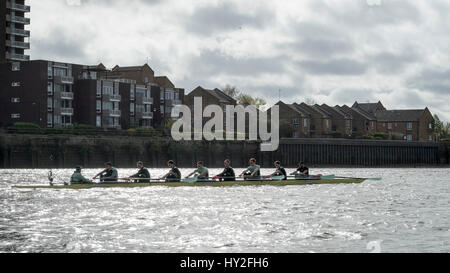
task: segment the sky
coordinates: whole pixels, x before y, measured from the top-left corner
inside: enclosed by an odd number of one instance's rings
[[[276,0],[26,0],[30,6],[31,58],[93,65],[101,62],[108,67],[149,64],[157,75],[166,75],[177,87],[185,88],[187,94],[199,85],[208,88],[223,88],[227,85],[235,86],[242,92],[262,97],[271,105],[280,100],[289,103],[305,101],[333,105],[351,105],[355,102],[381,102],[389,109],[421,109],[428,107],[433,114],[438,114],[442,120],[450,121],[450,16],[450,2],[446,0],[423,1],[419,0]]]

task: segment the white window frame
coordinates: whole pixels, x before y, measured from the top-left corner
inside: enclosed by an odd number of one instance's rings
[[[11,102],[14,103],[20,103],[20,98],[11,98]]]
[[[20,113],[13,113],[15,114],[11,114],[11,118],[14,119],[19,119],[21,117]]]
[[[413,135],[409,134],[407,136],[407,141],[412,141],[412,136]]]
[[[21,83],[19,82],[13,82],[15,81],[11,82],[11,86],[14,87],[20,87],[21,85]]]
[[[304,126],[305,128],[309,126],[308,125],[307,119],[305,119],[303,120]]]
[[[413,130],[413,123],[411,122],[407,122],[407,129],[408,131]]]
[[[14,71],[20,71],[21,69],[20,62],[15,62],[17,63],[12,63],[12,65],[11,70]]]

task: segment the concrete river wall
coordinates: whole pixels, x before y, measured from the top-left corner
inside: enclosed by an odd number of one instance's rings
[[[0,167],[7,168],[70,168],[79,165],[89,168],[99,168],[103,166],[104,162],[111,161],[118,167],[135,167],[135,162],[141,160],[145,162],[147,167],[166,167],[167,159],[174,159],[179,167],[194,167],[196,161],[201,160],[209,167],[222,167],[224,158],[230,158],[234,167],[242,167],[247,165],[248,158],[255,157],[263,167],[273,167],[273,160],[280,160],[285,167],[294,167],[298,161],[304,161],[311,166],[336,167],[396,167],[449,166],[449,159],[450,143],[392,141],[378,140],[315,139],[282,139],[279,149],[273,152],[259,152],[259,142],[175,142],[167,138],[125,137],[93,137],[57,135],[53,136],[41,135],[2,134],[0,138]]]

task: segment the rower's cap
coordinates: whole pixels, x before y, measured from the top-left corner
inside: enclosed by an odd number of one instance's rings
[[[303,161],[298,164],[303,165],[304,165],[304,162]]]
[[[77,171],[79,171],[83,168],[80,166],[76,166],[75,169]]]
[[[112,163],[110,162],[106,162],[105,165],[108,166],[112,166]]]

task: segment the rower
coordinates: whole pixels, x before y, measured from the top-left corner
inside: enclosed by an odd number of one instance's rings
[[[151,178],[150,174],[147,168],[145,168],[143,163],[142,161],[138,161],[137,164],[137,168],[139,169],[137,173],[127,178],[127,180],[132,179],[136,182],[140,183],[145,182],[150,182],[150,178]],[[139,179],[134,179],[137,178]]]
[[[296,175],[300,176],[305,177],[309,176],[309,168],[305,166],[304,162],[299,162],[297,170],[290,174],[291,175]]]
[[[244,174],[244,179],[247,180],[258,180],[261,178],[260,175],[260,166],[258,165],[256,165],[256,160],[255,158],[251,158],[249,161],[250,166],[239,175],[239,177],[242,177]]]
[[[105,170],[104,170],[92,178],[95,179],[99,176],[100,176],[100,181],[103,182],[117,182],[118,178],[118,173],[117,169],[112,166],[112,163],[109,162],[105,163]]]
[[[277,160],[277,161],[274,162],[274,167],[275,165],[276,171],[272,174],[270,175],[265,177],[265,178],[269,178],[275,176],[284,176],[283,180],[287,180],[287,174],[285,170],[281,165],[281,162]]]
[[[82,168],[81,166],[77,166],[75,169],[75,171],[72,175],[70,181],[71,184],[79,184],[88,183],[92,183],[92,181],[86,178],[81,174],[81,170]]]
[[[170,169],[170,171],[160,179],[165,179],[166,182],[180,182],[181,177],[181,173],[177,167],[176,167],[174,162],[173,160],[169,160],[167,163],[167,164]]]
[[[197,169],[188,175],[186,178],[188,178],[193,175],[194,175],[194,173],[198,180],[202,180],[207,181],[209,178],[209,171],[204,165],[202,161],[199,161],[197,164]]]
[[[224,162],[224,168],[223,172],[214,177],[220,179],[220,181],[235,181],[235,173],[233,169],[230,165],[231,163],[229,159],[226,159]]]

